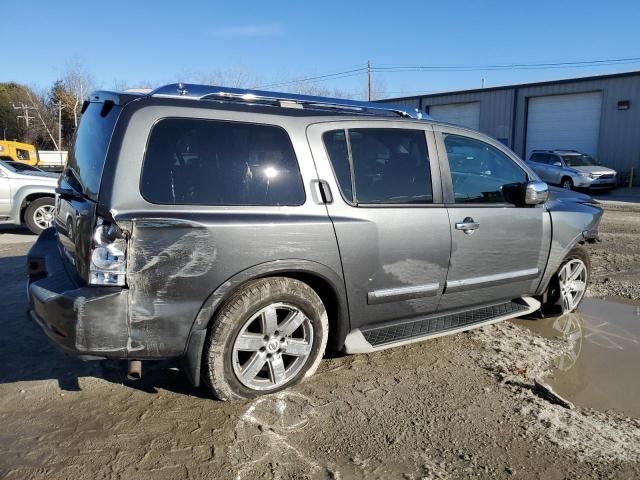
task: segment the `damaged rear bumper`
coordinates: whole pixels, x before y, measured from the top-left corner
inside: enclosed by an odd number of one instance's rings
[[[28,254],[28,292],[30,303],[29,315],[43,330],[50,339],[68,352],[83,355],[98,357],[127,358],[128,330],[128,290],[117,287],[89,287],[76,280],[73,273],[68,271],[58,246],[55,229],[47,229],[38,239]]]

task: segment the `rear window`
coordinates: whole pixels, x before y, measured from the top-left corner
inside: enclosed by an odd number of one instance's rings
[[[82,116],[74,141],[73,146],[68,156],[67,167],[62,177],[71,187],[92,199],[97,199],[103,167],[105,162],[108,147],[121,107],[115,105],[111,102],[99,103],[95,102],[89,104]]]
[[[141,180],[141,193],[147,201],[159,204],[224,205],[262,205],[271,206],[284,205],[295,206],[303,204],[305,200],[304,188],[296,157],[289,136],[282,128],[274,126],[212,120],[167,118],[158,122],[151,132],[143,165]]]

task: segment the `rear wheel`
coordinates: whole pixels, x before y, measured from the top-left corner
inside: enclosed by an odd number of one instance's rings
[[[250,282],[227,301],[215,318],[208,334],[203,357],[203,378],[217,397],[223,400],[252,398],[264,394],[278,391],[300,382],[304,378],[313,374],[319,365],[327,343],[328,329],[327,315],[322,301],[311,287],[298,280],[281,277],[271,277]]]
[[[49,197],[42,197],[31,202],[24,212],[24,221],[29,230],[35,234],[39,235],[44,230],[52,226],[54,218],[55,210],[54,199]]]
[[[572,190],[573,188],[573,181],[568,177],[564,177],[561,182],[561,186],[563,189]]]

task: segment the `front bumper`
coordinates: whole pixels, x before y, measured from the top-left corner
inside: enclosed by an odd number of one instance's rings
[[[67,271],[67,266],[58,246],[55,230],[51,228],[44,231],[30,250],[27,257],[29,275],[28,290],[30,304],[29,315],[43,330],[50,339],[65,350],[72,353],[91,356],[117,358],[125,358],[127,354],[128,332],[127,318],[128,306],[128,290],[117,287],[88,287],[77,280],[72,272]]]
[[[615,176],[611,178],[597,178],[583,177],[577,176],[579,177],[574,177],[574,183],[576,187],[583,188],[613,188],[616,186],[617,180]]]

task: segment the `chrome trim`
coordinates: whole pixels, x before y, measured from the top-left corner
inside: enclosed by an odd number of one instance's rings
[[[404,117],[421,120],[433,120],[427,114],[416,108],[410,108],[385,104],[344,99],[255,90],[226,87],[178,83],[166,85],[158,88],[148,94],[153,97],[190,99],[195,100],[209,100],[236,101],[250,103],[265,103],[282,107],[305,106],[311,108],[333,109],[359,113],[370,113],[383,112],[392,113]]]
[[[502,273],[498,274],[481,276],[458,280],[447,281],[444,294],[463,291],[478,288],[483,288],[508,283],[512,281],[518,281],[534,279],[538,277],[540,273],[539,268],[528,269]]]
[[[440,287],[439,283],[428,284],[415,286],[378,290],[367,293],[367,304],[372,305],[410,299],[435,296],[438,292]]]
[[[525,204],[530,205],[535,205],[543,203],[547,201],[549,193],[547,184],[544,181],[535,180],[527,183],[526,187],[525,196]]]

